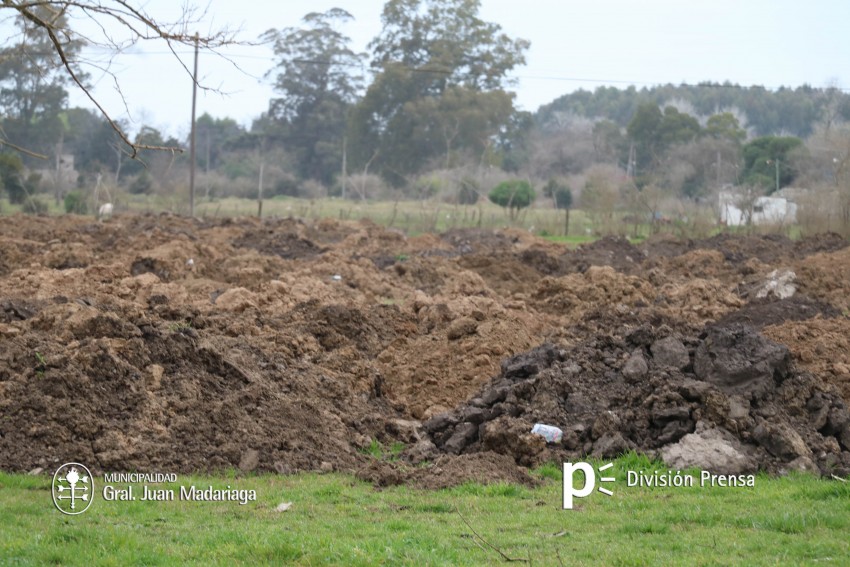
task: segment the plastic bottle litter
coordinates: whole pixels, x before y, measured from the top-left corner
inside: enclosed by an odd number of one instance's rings
[[[563,431],[557,427],[538,423],[533,426],[531,433],[540,435],[546,439],[547,443],[561,443],[563,436]]]

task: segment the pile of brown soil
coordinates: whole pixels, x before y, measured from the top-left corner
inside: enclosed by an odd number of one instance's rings
[[[568,430],[567,452],[611,454],[626,447],[657,451],[712,428],[749,463],[771,470],[809,465],[788,457],[790,451],[818,466],[846,467],[842,408],[830,385],[847,390],[846,329],[848,249],[845,242],[831,235],[795,242],[765,237],[719,237],[699,242],[653,239],[640,250],[622,239],[604,239],[571,251],[521,231],[460,230],[411,238],[368,222],[185,218],[167,215],[118,216],[104,223],[81,217],[8,217],[0,226],[0,469],[27,470],[73,460],[88,463],[95,471],[196,471],[238,467],[244,470],[347,470],[382,484],[398,482],[437,487],[470,479],[534,482],[519,466],[562,456],[529,434],[532,421],[556,421]],[[815,377],[786,366],[784,354],[772,380],[741,392],[697,369],[698,352],[715,336],[702,328],[720,320],[721,330],[743,322],[788,345],[794,362]],[[778,268],[795,269],[803,297],[746,303],[742,291]],[[402,465],[376,461],[364,450],[374,442],[406,444]],[[762,339],[744,334],[755,350],[742,357],[731,347],[712,356],[761,369]],[[654,344],[671,337],[679,340],[689,363],[671,370],[665,362],[672,354]],[[435,428],[433,420],[445,412],[456,421]],[[403,465],[430,458],[430,468]]]

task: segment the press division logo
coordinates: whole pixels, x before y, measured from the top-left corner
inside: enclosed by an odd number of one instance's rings
[[[586,462],[579,462],[575,463],[563,463],[563,509],[573,509],[573,498],[585,498],[590,495],[596,486],[596,472],[591,464]],[[583,471],[584,479],[584,486],[579,489],[575,489],[574,484],[574,475],[577,470]],[[605,483],[615,482],[615,477],[600,476],[599,481]],[[612,496],[613,492],[601,486],[597,490],[608,496]],[[613,467],[613,462],[600,467],[598,471],[601,473]]]
[[[66,463],[57,469],[53,476],[52,489],[53,502],[57,509],[64,514],[71,515],[81,514],[89,508],[93,500],[94,490],[93,478],[90,472],[84,465],[77,463]]]

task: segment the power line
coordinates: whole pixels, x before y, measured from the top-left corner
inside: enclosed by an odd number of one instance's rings
[[[850,87],[827,86],[819,87],[806,83],[793,87],[785,85],[774,86],[754,84],[722,83],[707,81],[695,83],[684,82],[632,80],[551,75],[532,75],[518,74],[510,76],[514,79],[559,82],[589,83],[594,84],[641,86],[664,86],[669,85],[677,87],[696,88],[722,88],[748,90],[753,89],[762,89],[774,91],[783,88],[789,88],[798,89],[806,86],[818,90],[834,90],[850,94]],[[115,53],[106,46],[88,46],[83,49],[89,51],[98,51],[123,56],[164,56],[184,55],[191,56],[193,51],[174,50],[174,52],[166,50],[160,51],[122,51]],[[273,61],[275,57],[268,55],[258,55],[242,53],[215,53],[226,60],[262,60]],[[322,60],[296,59],[291,63],[306,65],[314,65],[362,68],[367,66]],[[422,67],[417,67],[396,63],[410,72],[440,75],[451,75],[456,70]],[[55,55],[55,52],[28,52],[29,54],[42,56]]]

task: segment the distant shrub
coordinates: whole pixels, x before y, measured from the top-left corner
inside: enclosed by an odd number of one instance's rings
[[[128,189],[131,194],[149,194],[153,188],[153,180],[147,170],[143,170],[132,182],[129,186]]]
[[[299,196],[308,199],[321,199],[328,196],[328,190],[321,182],[311,179],[309,179],[302,182],[299,191]]]
[[[66,213],[84,215],[89,211],[84,197],[79,191],[72,191],[65,196],[64,203],[64,208]]]
[[[24,202],[22,206],[22,211],[27,214],[38,215],[46,215],[49,209],[48,205],[45,201],[37,197],[28,197]]]
[[[350,199],[382,199],[393,198],[394,194],[392,190],[381,177],[371,174],[354,174],[347,177],[347,184],[346,197]]]
[[[287,173],[278,178],[273,187],[272,195],[277,196],[299,197],[299,182],[295,176]],[[255,198],[256,196],[256,190],[255,192]]]
[[[19,204],[24,203],[27,195],[25,186],[22,178],[24,170],[23,163],[19,155],[8,153],[0,153],[0,188],[4,188],[11,204]]]
[[[458,192],[458,204],[463,205],[473,205],[478,203],[480,187],[478,183],[475,179],[467,177],[461,180]]]
[[[528,207],[535,200],[536,195],[534,190],[530,183],[524,180],[509,180],[498,184],[489,194],[489,199],[494,203],[509,210],[510,218],[515,219],[519,210]]]
[[[447,180],[436,174],[419,177],[413,185],[414,195],[417,198],[425,200],[434,197],[439,194],[445,192],[447,184]]]

